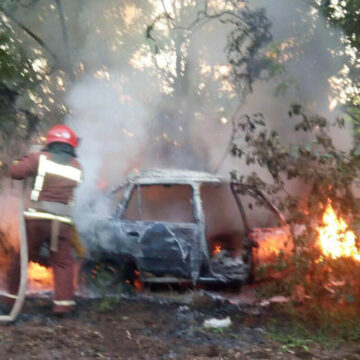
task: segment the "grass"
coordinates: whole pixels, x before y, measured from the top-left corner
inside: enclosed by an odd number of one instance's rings
[[[115,307],[119,304],[121,295],[124,293],[132,293],[134,290],[132,286],[124,282],[120,282],[116,284],[112,284],[112,276],[106,270],[105,272],[103,268],[99,267],[96,276],[92,281],[93,285],[101,295],[101,301],[94,303],[94,311],[102,313],[114,311]]]
[[[204,333],[220,334],[224,334],[229,331],[227,328],[219,328],[207,327],[204,327],[200,328],[200,331]]]
[[[116,296],[117,297],[112,297],[104,295],[98,303],[94,304],[94,311],[97,312],[101,313],[110,312],[114,311],[115,307],[119,304],[120,300],[120,297]]]
[[[335,348],[345,342],[355,342],[360,340],[360,310],[355,306],[346,306],[342,304],[327,304],[311,303],[306,306],[296,307],[292,304],[287,305],[276,308],[276,318],[271,319],[266,327],[270,339],[281,343],[283,351],[287,351],[297,348],[308,352],[310,344],[320,344],[324,347],[329,348]]]
[[[307,352],[309,352],[309,346],[313,341],[310,339],[299,337],[292,334],[285,334],[273,333],[270,335],[270,339],[281,343],[282,344],[281,349],[282,351],[287,352],[288,352],[294,349],[299,349],[299,348]]]

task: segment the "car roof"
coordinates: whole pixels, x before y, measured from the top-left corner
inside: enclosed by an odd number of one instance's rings
[[[229,181],[222,177],[205,172],[194,171],[190,170],[172,169],[150,169],[131,173],[128,177],[128,181],[137,184],[180,184],[203,183],[228,183]]]

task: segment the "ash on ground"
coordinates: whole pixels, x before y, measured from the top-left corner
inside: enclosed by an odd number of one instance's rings
[[[329,351],[315,345],[306,349],[300,347],[285,349],[283,345],[270,339],[268,324],[278,315],[271,306],[260,306],[258,302],[254,302],[254,295],[252,290],[234,294],[225,294],[194,290],[181,291],[165,290],[151,292],[146,290],[140,293],[120,294],[93,299],[77,297],[77,311],[73,316],[60,319],[53,316],[51,312],[51,294],[27,298],[22,313],[14,324],[2,325],[0,337],[0,358],[16,360],[25,359],[101,359],[136,360],[173,359],[177,360],[236,359],[350,359],[360,359],[360,347],[356,345]],[[229,326],[221,328],[206,328],[203,323],[209,319],[227,319],[231,319]]]

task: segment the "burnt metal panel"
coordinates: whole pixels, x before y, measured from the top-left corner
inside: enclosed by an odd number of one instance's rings
[[[210,182],[214,182],[218,183],[226,181],[218,176],[209,173],[196,171],[176,169],[153,169],[134,173],[129,175],[129,181],[133,183],[140,184],[164,184],[168,183],[173,184],[185,184]]]
[[[157,276],[168,274],[175,276],[179,276],[190,277],[191,273],[191,262],[190,255],[191,245],[194,241],[193,237],[195,232],[191,229],[187,229],[175,228],[173,232],[168,227],[161,223],[155,223],[147,228],[142,236],[139,240],[139,244],[141,253],[137,259],[138,265],[143,271],[151,272]]]
[[[118,206],[115,216],[119,219],[122,217],[125,210],[127,206],[131,196],[134,186],[134,184],[130,183],[126,186],[123,198]]]

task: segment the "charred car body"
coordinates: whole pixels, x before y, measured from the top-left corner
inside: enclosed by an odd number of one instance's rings
[[[124,272],[125,267],[130,275],[135,270],[139,271],[141,282],[191,282],[195,284],[199,282],[231,282],[246,283],[254,277],[254,264],[262,260],[271,262],[280,250],[291,251],[291,235],[283,217],[260,192],[251,194],[265,204],[280,223],[278,227],[251,228],[240,195],[244,190],[237,184],[231,183],[217,176],[202,172],[171,170],[150,170],[129,176],[126,182],[108,192],[106,198],[113,210],[106,217],[92,212],[86,229],[80,229],[82,237],[88,245],[92,259],[86,263],[85,268],[89,275],[100,262],[113,276],[111,282],[116,281],[117,275]]]

